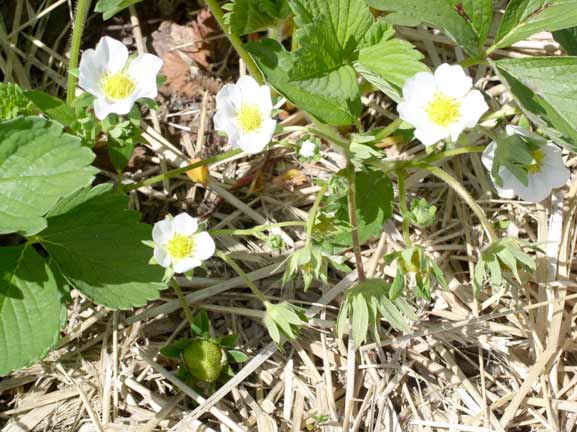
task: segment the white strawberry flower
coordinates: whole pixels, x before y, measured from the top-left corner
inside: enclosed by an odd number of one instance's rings
[[[227,84],[216,94],[216,113],[214,117],[215,129],[226,134],[232,147],[238,147],[250,154],[260,153],[272,139],[276,126],[276,121],[271,117],[273,106],[269,87],[265,85],[260,86],[251,76],[243,76],[234,84]]]
[[[216,247],[214,241],[208,232],[202,231],[198,232],[198,221],[186,213],[182,213],[173,218],[170,216],[156,223],[153,228],[152,235],[154,243],[154,258],[158,264],[166,268],[172,268],[175,273],[185,273],[201,265],[203,261],[208,259],[214,255]]]
[[[112,38],[106,36],[101,38],[95,49],[84,50],[79,67],[79,86],[85,91],[95,96],[94,107],[96,117],[101,120],[107,117],[111,113],[122,115],[129,114],[135,101],[141,98],[155,98],[157,94],[157,85],[156,78],[163,62],[159,57],[147,53],[138,55],[135,59],[129,59],[128,50],[124,44]]]
[[[299,150],[299,155],[304,158],[313,158],[316,154],[318,146],[315,142],[310,140],[307,140],[303,142],[302,143]]]
[[[403,100],[397,107],[401,119],[415,127],[415,137],[427,146],[435,144],[439,141],[450,137],[452,141],[456,141],[465,128],[471,128],[475,126],[481,117],[489,108],[480,91],[472,89],[472,79],[466,75],[462,67],[458,65],[441,64],[433,73],[427,72],[421,72],[407,80],[403,88]]]
[[[523,184],[511,171],[504,166],[499,166],[499,175],[502,181],[502,186],[498,186],[491,174],[491,178],[499,196],[506,199],[512,199],[517,195],[523,200],[531,202],[539,202],[548,197],[553,189],[564,186],[571,175],[563,162],[561,150],[550,141],[531,152],[534,162],[527,167],[528,173],[528,185]],[[482,162],[486,169],[491,173],[497,144],[493,140],[482,153]],[[505,129],[509,136],[515,134],[543,141],[543,138],[522,128],[509,125]]]

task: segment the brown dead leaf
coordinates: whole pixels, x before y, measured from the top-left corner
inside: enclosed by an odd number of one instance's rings
[[[297,188],[307,183],[307,177],[300,169],[292,168],[287,170],[282,174],[273,178],[273,183],[277,186],[288,190],[293,191]]]

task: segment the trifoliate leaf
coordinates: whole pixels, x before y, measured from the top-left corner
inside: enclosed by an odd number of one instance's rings
[[[162,267],[147,265],[151,254],[150,249],[141,242],[151,237],[151,226],[139,223],[139,213],[128,209],[128,197],[111,192],[111,185],[104,184],[91,189],[85,189],[61,202],[48,217],[48,228],[40,234],[41,240],[51,257],[70,284],[97,303],[115,309],[126,309],[137,306],[143,306],[147,301],[159,298],[159,291],[167,287],[161,282],[162,276]]]
[[[301,309],[287,302],[273,304],[269,302],[265,302],[266,312],[265,311],[264,323],[271,337],[275,343],[280,344],[283,336],[289,340],[293,340],[298,336],[301,327],[307,323],[307,319]]]
[[[82,147],[81,140],[63,132],[62,125],[36,117],[22,117],[15,120],[0,122],[0,234],[18,232],[29,236],[37,233],[46,227],[45,214],[63,197],[91,184],[96,169],[89,167],[95,156],[88,148]]]
[[[0,247],[0,376],[4,376],[11,371],[24,367],[44,357],[49,350],[58,340],[62,315],[65,309],[61,300],[62,296],[55,277],[44,259],[29,245],[13,247]]]
[[[496,35],[493,47],[497,48],[501,48],[509,46],[534,34],[543,31],[554,31],[576,26],[577,24],[577,0],[511,0],[508,4]]]
[[[425,228],[432,224],[435,220],[437,210],[436,206],[429,204],[425,197],[417,200],[412,200],[410,210],[410,215],[412,222],[420,226]]]
[[[96,4],[94,9],[95,11],[103,14],[103,19],[107,20],[121,11],[125,9],[134,4],[141,2],[143,0],[99,0]]]
[[[419,0],[369,0],[369,5],[375,9],[392,12],[385,17],[387,22],[393,24],[414,26],[423,23],[431,25],[442,29],[459,44],[471,55],[479,55],[490,28],[493,14],[493,7],[492,0],[429,0],[425,1]]]
[[[26,98],[25,93],[17,84],[11,83],[0,83],[0,120],[11,120],[21,116],[29,116],[37,113],[34,107],[28,99]]]
[[[274,25],[277,21],[288,17],[289,9],[287,0],[235,0],[224,5],[229,12],[225,16],[225,20],[233,34],[240,36],[262,30],[267,27]]]

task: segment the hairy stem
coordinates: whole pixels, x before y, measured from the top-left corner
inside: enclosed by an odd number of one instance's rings
[[[127,192],[138,189],[144,186],[148,186],[185,173],[190,170],[204,166],[207,166],[238,155],[242,152],[240,149],[234,149],[229,151],[191,164],[184,167],[178,168],[150,178],[138,183],[129,185],[123,187],[123,191]]]
[[[223,31],[228,37],[232,45],[243,60],[253,78],[260,84],[264,84],[264,80],[261,72],[248,52],[246,51],[240,38],[228,31],[224,18],[223,12],[217,0],[206,0],[207,5],[213,15],[219,24]]]
[[[307,229],[306,238],[306,243],[305,248],[310,248],[312,241],[312,232],[313,230],[317,212],[321,201],[324,195],[328,188],[328,183],[324,183],[321,187],[311,208],[309,214],[309,218],[306,225]]]
[[[78,66],[81,42],[84,28],[89,9],[91,4],[91,0],[78,0],[77,4],[76,13],[74,20],[73,29],[70,52],[70,56],[68,68],[67,89],[67,95],[66,102],[70,105],[74,102],[77,83],[77,77],[71,71],[75,70]]]
[[[173,279],[171,279],[170,284],[170,285],[174,290],[176,293],[182,308],[183,308],[186,317],[188,321],[190,326],[193,326],[193,315],[180,287],[177,282]]]
[[[258,288],[254,283],[248,276],[238,265],[232,258],[225,254],[221,251],[217,251],[216,255],[233,268],[238,275],[243,279],[246,284],[251,290],[256,297],[264,304],[267,302],[266,298],[262,292]]]
[[[351,236],[352,236],[353,251],[357,267],[358,277],[360,282],[364,281],[366,277],[362,260],[358,229],[357,215],[356,210],[357,210],[356,195],[356,174],[353,166],[349,162],[348,166],[349,174],[348,199],[348,203],[349,217],[352,228]]]
[[[498,238],[483,210],[459,182],[453,177],[438,167],[430,166],[422,166],[422,168],[428,171],[435,176],[442,180],[456,192],[467,204],[479,219],[491,243],[497,240]]]
[[[403,171],[397,171],[397,180],[399,196],[399,204],[401,212],[402,218],[402,224],[403,236],[405,243],[406,247],[410,247],[412,244],[410,237],[409,226],[409,213],[407,205],[405,182],[406,173]]]

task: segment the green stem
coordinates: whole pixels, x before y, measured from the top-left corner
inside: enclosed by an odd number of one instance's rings
[[[397,118],[387,126],[375,134],[375,141],[379,142],[383,140],[389,136],[393,133],[398,129],[402,122],[401,118]]]
[[[67,104],[70,105],[74,102],[77,82],[77,77],[70,71],[77,69],[79,60],[80,49],[84,27],[88,13],[91,4],[91,0],[78,0],[72,36],[68,69],[67,90]]]
[[[182,308],[183,308],[186,317],[189,323],[189,325],[193,326],[194,322],[193,321],[193,317],[192,313],[180,287],[177,282],[173,279],[171,279],[170,284],[170,285],[174,290],[176,293]]]
[[[322,185],[311,208],[309,212],[309,218],[306,225],[307,228],[305,248],[310,248],[312,241],[312,234],[316,218],[316,215],[321,201],[329,186],[328,182]]]
[[[232,258],[225,254],[221,251],[217,251],[216,255],[220,258],[236,271],[236,272],[244,281],[258,299],[264,304],[267,302],[266,298],[262,292],[258,288],[254,283],[248,276],[236,263]]]
[[[358,277],[359,281],[362,282],[367,278],[364,270],[364,266],[362,260],[358,231],[356,193],[356,174],[350,161],[348,164],[349,175],[348,198],[348,205],[349,217],[352,228],[351,234],[352,238],[353,254],[354,254],[357,267]]]
[[[449,174],[438,167],[430,166],[422,166],[421,168],[425,169],[435,176],[442,180],[456,192],[467,204],[479,219],[484,228],[491,243],[497,240],[498,238],[484,212],[478,204],[457,180]]]
[[[465,67],[469,67],[474,66],[480,64],[486,63],[486,57],[489,53],[488,51],[485,53],[481,54],[481,55],[468,58],[460,62],[460,65],[465,68]]]
[[[330,126],[316,123],[314,127],[310,129],[310,132],[336,145],[343,150],[345,154],[348,154],[349,142],[344,138],[340,134],[336,129]]]
[[[217,0],[206,0],[207,5],[213,15],[219,24],[223,31],[228,37],[232,45],[245,63],[250,73],[259,84],[264,84],[264,80],[261,72],[258,68],[252,57],[250,55],[245,49],[241,40],[238,36],[228,31],[223,12]]]
[[[223,236],[230,235],[234,236],[236,235],[240,236],[245,235],[253,235],[259,232],[266,231],[275,228],[279,228],[293,226],[306,226],[305,222],[299,221],[287,221],[273,224],[260,225],[249,229],[240,229],[214,230],[210,230],[207,232],[213,236]]]
[[[239,149],[234,149],[229,151],[191,164],[184,167],[178,168],[150,178],[138,183],[124,186],[123,191],[127,192],[138,189],[141,187],[148,186],[185,173],[190,170],[204,166],[207,166],[235,156],[243,152]]]
[[[402,223],[403,235],[405,243],[407,247],[411,247],[412,243],[410,238],[409,225],[410,222],[409,217],[409,213],[407,205],[406,191],[405,184],[405,179],[406,173],[403,171],[397,171],[397,178],[399,197],[399,204],[401,212],[402,218]]]

